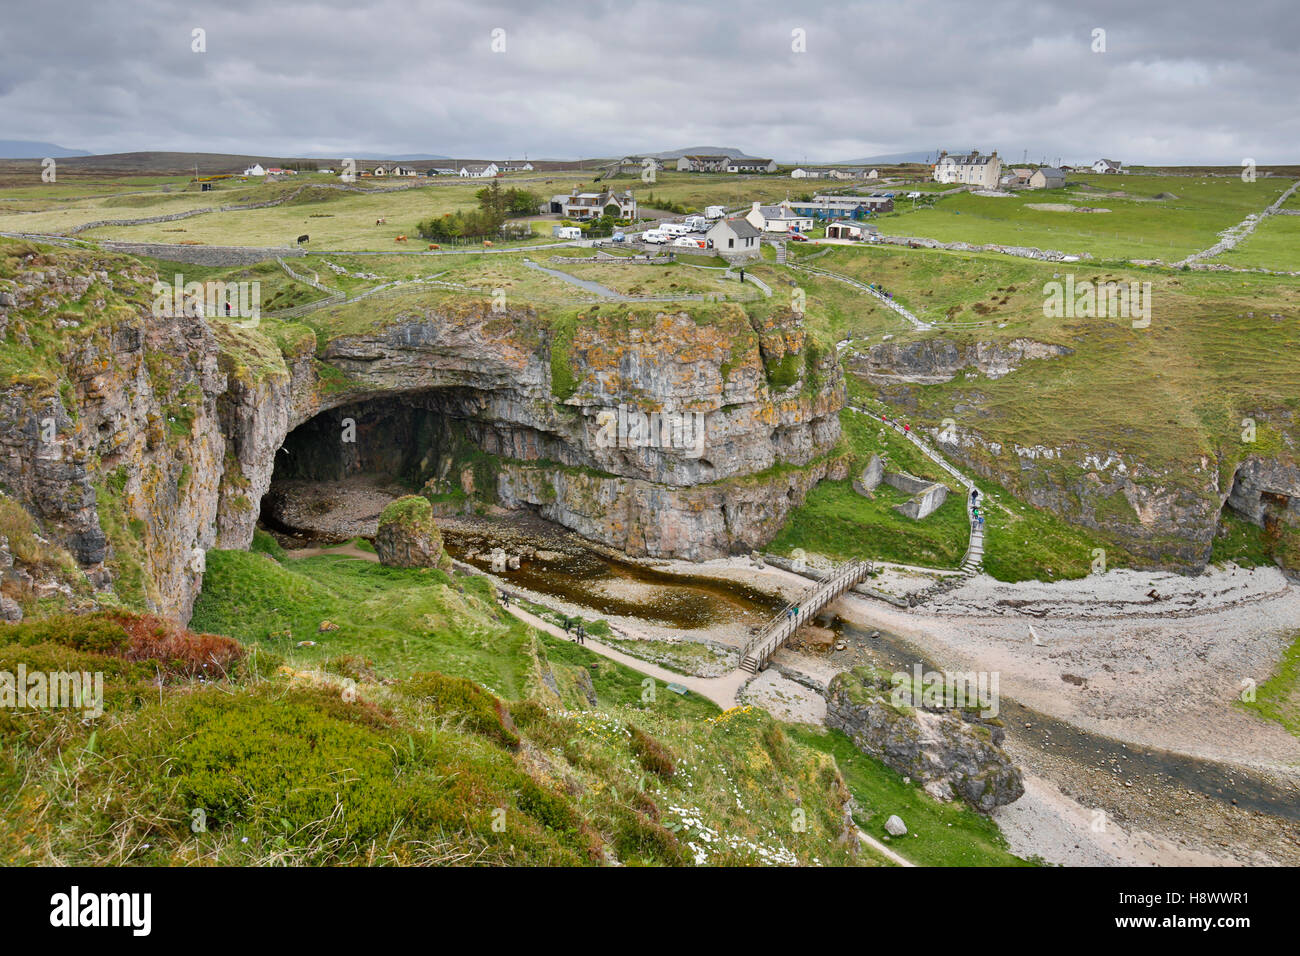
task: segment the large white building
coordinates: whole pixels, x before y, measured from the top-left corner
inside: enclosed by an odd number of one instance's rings
[[[969,185],[981,188],[995,189],[999,186],[1002,164],[995,149],[990,155],[984,155],[976,151],[962,155],[955,155],[942,151],[933,173],[933,179],[940,183]]]

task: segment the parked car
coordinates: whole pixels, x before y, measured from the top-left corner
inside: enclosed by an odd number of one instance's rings
[[[790,240],[798,242],[805,242],[809,241],[807,236],[797,232],[790,232]]]
[[[612,237],[612,242],[622,242],[626,241],[626,237],[623,232],[619,231],[614,233]]]
[[[662,231],[655,229],[645,231],[641,236],[641,240],[645,243],[652,244],[666,244],[669,240],[669,235]]]

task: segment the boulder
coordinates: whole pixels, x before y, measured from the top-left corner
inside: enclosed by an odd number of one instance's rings
[[[891,815],[886,821],[884,825],[885,830],[890,834],[894,836],[904,836],[908,833],[905,823],[896,815]]]
[[[951,800],[959,796],[973,808],[985,813],[1016,800],[1025,793],[1021,773],[1001,747],[1006,732],[997,717],[984,718],[975,707],[936,708],[918,707],[894,702],[892,676],[869,666],[861,666],[834,676],[827,689],[827,725],[845,732],[860,750],[912,778],[937,799]]]
[[[441,534],[434,522],[432,505],[425,497],[417,495],[408,495],[394,501],[386,507],[380,516],[378,530],[374,544],[380,563],[392,567],[437,567],[443,560],[443,542]]]

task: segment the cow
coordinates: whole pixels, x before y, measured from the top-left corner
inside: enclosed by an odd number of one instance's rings
[[[430,243],[428,247],[429,250],[439,250],[440,246],[438,244]]]
[[[375,225],[377,226],[386,224],[387,219],[382,217],[377,219]]]
[[[309,241],[309,234],[303,234],[298,237],[297,242],[299,244]]]
[[[407,235],[400,235],[394,238],[396,242],[407,242]]]
[[[483,246],[486,247],[491,247],[493,246],[493,242],[489,240],[484,240],[483,242]]]

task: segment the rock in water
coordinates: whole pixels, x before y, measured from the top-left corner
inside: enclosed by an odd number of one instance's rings
[[[884,825],[885,830],[890,834],[894,836],[901,836],[906,835],[908,831],[904,822],[896,815],[891,815],[886,821]]]
[[[433,509],[428,499],[418,495],[408,495],[394,501],[387,506],[380,516],[378,530],[375,540],[375,547],[380,563],[391,567],[437,567],[443,560],[443,539],[433,519]]]
[[[999,806],[1013,802],[1025,793],[1021,773],[1001,747],[1006,731],[997,717],[982,718],[978,706],[945,708],[916,707],[893,700],[891,675],[866,665],[835,675],[826,691],[828,726],[844,731],[860,750],[919,782],[932,796],[949,801],[958,795],[976,810],[987,813]]]

